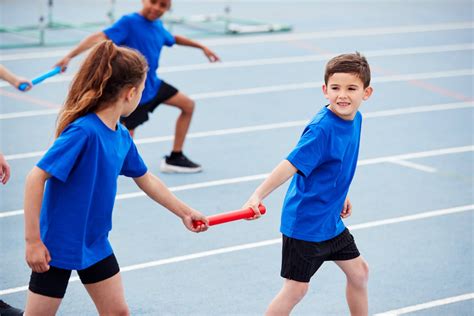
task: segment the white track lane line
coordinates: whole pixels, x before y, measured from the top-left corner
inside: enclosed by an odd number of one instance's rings
[[[446,148],[428,151],[411,153],[399,155],[382,157],[362,160],[358,161],[358,166],[370,165],[384,163],[390,163],[395,160],[412,159],[437,156],[451,154],[462,153],[474,151],[474,146],[463,146],[461,147]],[[197,189],[239,183],[261,180],[265,179],[268,175],[268,173],[260,174],[233,178],[210,181],[184,185],[168,188],[173,192]],[[121,200],[142,197],[146,197],[145,193],[141,191],[121,194],[116,195],[116,200]],[[0,211],[0,219],[3,218],[21,215],[23,214],[23,210],[14,210],[12,211]]]
[[[187,139],[220,136],[254,132],[258,131],[282,129],[283,128],[289,128],[301,126],[305,126],[308,122],[307,120],[301,120],[297,121],[291,121],[268,124],[250,126],[234,128],[197,132],[187,134]],[[474,107],[474,102],[459,102],[457,103],[451,103],[432,105],[412,107],[363,113],[364,118],[368,119],[372,118],[387,117],[412,114],[461,109]],[[174,135],[164,136],[152,137],[136,139],[135,142],[138,145],[164,142],[174,140]],[[21,159],[40,157],[44,155],[45,151],[37,151],[31,152],[5,155],[5,158],[10,161]]]
[[[434,173],[438,171],[434,168],[420,164],[404,160],[391,160],[390,163],[391,163],[405,167],[421,171],[429,173]]]
[[[159,74],[193,71],[212,70],[249,67],[256,67],[272,65],[278,65],[324,61],[328,60],[339,53],[335,52],[333,53],[315,54],[299,56],[268,58],[251,59],[247,60],[225,61],[218,63],[203,63],[183,65],[173,66],[165,66],[158,69]],[[457,44],[424,46],[419,46],[400,48],[373,50],[368,50],[363,52],[366,57],[376,57],[399,56],[421,54],[440,53],[458,51],[466,51],[474,49],[474,43],[461,43]],[[44,83],[60,82],[67,82],[72,80],[73,76],[64,74],[50,79]],[[9,86],[9,83],[1,82],[0,87],[4,87]],[[18,57],[16,55],[11,57]]]
[[[261,44],[273,42],[285,42],[325,38],[337,38],[351,36],[374,36],[398,34],[450,31],[468,29],[474,28],[473,22],[454,22],[456,23],[430,24],[393,27],[386,27],[351,29],[333,30],[299,33],[275,34],[242,37],[238,38],[234,37],[225,37],[214,39],[202,40],[203,44],[214,47],[221,46],[234,46],[250,44]],[[26,53],[4,54],[0,55],[0,62],[31,59],[40,59],[56,57],[64,57],[71,49],[40,51]]]
[[[402,308],[381,313],[374,314],[374,316],[395,316],[414,312],[427,309],[463,301],[470,300],[474,299],[474,293],[467,293],[467,294],[436,300],[425,303],[415,305]]]
[[[307,89],[320,89],[324,81],[319,81],[317,82],[311,82],[289,83],[282,85],[267,86],[229,90],[210,92],[197,93],[189,95],[191,99],[198,100],[236,96],[270,93],[291,91]],[[419,80],[434,79],[454,77],[472,76],[474,74],[474,70],[470,68],[466,69],[462,69],[440,72],[415,73],[411,74],[395,75],[377,77],[372,79],[372,83],[381,83],[403,81]],[[31,111],[29,116],[28,111],[16,112],[0,114],[0,120],[21,118],[28,117],[32,117],[56,114],[59,109],[38,110]]]
[[[216,255],[263,247],[281,243],[281,238],[277,238],[263,241],[221,248],[180,256],[157,260],[123,267],[121,267],[121,272],[125,272],[161,266],[164,265],[192,260]],[[349,229],[353,231],[405,222],[447,215],[474,210],[474,205],[465,205],[461,206],[436,210],[405,216],[369,222],[348,226]],[[26,291],[29,286],[22,286],[18,287],[0,290],[0,296],[10,294]],[[72,277],[69,282],[75,282],[80,279],[77,277]]]

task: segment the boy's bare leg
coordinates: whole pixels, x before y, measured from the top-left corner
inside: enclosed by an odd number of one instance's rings
[[[346,275],[347,281],[346,292],[346,296],[350,311],[352,316],[368,316],[368,293],[367,289],[369,270],[367,262],[360,256],[354,259],[343,261],[334,261],[343,271]]]
[[[89,284],[85,284],[85,287],[92,299],[98,311],[99,315],[103,315],[126,316],[130,315],[128,307],[125,300],[124,291],[120,273],[119,273],[105,280],[95,283]]]
[[[187,96],[180,92],[178,93],[164,102],[165,104],[179,108],[181,112],[176,122],[174,143],[173,144],[173,151],[177,152],[182,151],[186,135],[188,131],[191,121],[195,106],[195,102]]]
[[[24,312],[24,316],[54,316],[59,308],[62,299],[45,296],[28,291],[27,298],[26,307]]]
[[[292,310],[296,305],[305,295],[309,287],[309,283],[301,282],[285,279],[284,284],[282,288],[272,301],[269,306],[265,314],[267,316],[284,316],[289,315]]]

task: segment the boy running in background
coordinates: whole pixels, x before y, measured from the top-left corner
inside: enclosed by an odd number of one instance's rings
[[[143,7],[139,12],[125,15],[111,26],[103,31],[95,33],[87,37],[75,48],[55,65],[65,69],[71,59],[101,41],[108,39],[112,40],[116,45],[125,46],[138,50],[145,56],[148,62],[149,68],[142,98],[138,107],[129,117],[125,117],[120,120],[127,128],[133,137],[135,128],[147,121],[149,117],[149,113],[153,111],[162,103],[179,108],[181,112],[176,122],[175,135],[172,152],[162,160],[160,167],[161,171],[171,173],[193,173],[202,171],[201,166],[187,158],[183,153],[183,146],[191,121],[195,106],[195,102],[169,84],[158,78],[157,73],[162,46],[171,46],[175,44],[199,48],[211,62],[220,61],[218,57],[210,50],[206,46],[182,36],[174,36],[165,29],[160,18],[171,7],[171,0],[142,0]]]
[[[260,217],[258,206],[265,197],[293,176],[284,201],[280,230],[282,234],[282,258],[281,275],[285,280],[282,288],[267,308],[266,315],[288,315],[295,306],[305,295],[309,286],[310,279],[325,261],[334,261],[347,276],[346,296],[351,315],[368,315],[368,296],[367,292],[368,274],[368,265],[359,253],[353,237],[342,220],[352,214],[352,206],[347,196],[355,171],[358,157],[362,117],[358,110],[362,102],[368,99],[372,94],[370,69],[366,59],[358,53],[337,56],[327,63],[322,90],[330,105],[324,106],[306,127],[297,145],[285,160],[281,162],[255,191],[244,206],[253,208],[256,214],[254,218]]]

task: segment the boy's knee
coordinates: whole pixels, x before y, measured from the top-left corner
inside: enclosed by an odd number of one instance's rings
[[[184,112],[188,114],[192,114],[194,112],[195,106],[195,101],[191,99],[188,99],[186,102],[184,107],[183,108],[183,112]]]
[[[294,281],[287,281],[292,283],[290,285],[287,289],[290,296],[291,296],[293,301],[298,302],[303,299],[307,292],[309,288],[309,284],[307,283],[298,282]]]
[[[119,316],[130,316],[130,312],[127,306],[125,306],[123,307],[118,310],[116,315]]]
[[[356,271],[349,279],[349,280],[354,286],[361,287],[366,287],[368,282],[369,276],[369,268],[368,263],[364,260],[363,260]]]
[[[306,294],[308,290],[309,286],[307,284],[301,287],[296,291],[296,296],[297,294],[298,301],[302,299],[303,299]]]

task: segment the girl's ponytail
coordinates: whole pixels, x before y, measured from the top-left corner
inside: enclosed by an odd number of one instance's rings
[[[97,110],[102,106],[113,102],[117,100],[122,89],[126,86],[138,86],[144,78],[147,71],[147,63],[144,57],[138,52],[131,49],[119,47],[108,40],[96,45],[92,50],[81,66],[78,72],[73,79],[67,98],[59,114],[55,136],[58,137],[70,123],[80,117]]]

